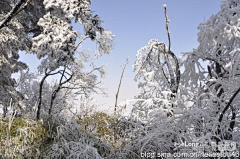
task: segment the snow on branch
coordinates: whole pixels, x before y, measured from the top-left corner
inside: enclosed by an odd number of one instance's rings
[[[11,21],[14,17],[22,11],[30,4],[32,0],[29,0],[25,3],[26,0],[19,0],[9,13],[5,16],[3,21],[1,22],[0,23],[0,29],[1,29],[6,26],[7,26],[7,23]],[[24,5],[24,6],[21,5],[25,4]]]

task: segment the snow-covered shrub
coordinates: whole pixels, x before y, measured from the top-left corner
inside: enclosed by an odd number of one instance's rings
[[[44,158],[77,158],[96,159],[94,158],[100,159],[109,156],[111,153],[111,149],[106,142],[102,141],[94,136],[94,135],[90,133],[85,131],[83,127],[77,123],[77,122],[74,116],[70,120],[63,117],[62,113],[61,115],[56,115],[47,120],[49,125],[49,133],[53,134],[55,134],[51,136],[52,140],[51,145],[42,150],[44,153]]]
[[[46,133],[45,129],[42,127],[42,123],[39,123],[26,117],[14,118],[14,116],[8,116],[5,118],[1,118],[0,121],[0,141],[1,139],[0,146],[0,158],[37,158],[39,157],[41,153],[40,154],[42,143],[42,141],[45,139]]]
[[[107,114],[103,112],[95,112],[93,114],[80,119],[78,117],[77,123],[80,124],[85,132],[93,134],[95,137],[101,139],[101,140],[106,142],[110,145],[114,146],[115,145],[114,138],[114,129],[113,125],[117,123],[117,119],[114,117]]]

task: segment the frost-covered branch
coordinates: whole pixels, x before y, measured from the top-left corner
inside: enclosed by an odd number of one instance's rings
[[[64,69],[62,73],[61,77],[59,81],[59,83],[57,87],[53,92],[51,98],[51,100],[49,108],[48,114],[51,115],[53,104],[54,101],[59,91],[63,88],[62,86],[67,83],[70,82],[71,78],[72,79],[74,75],[74,73],[71,74],[70,77],[69,77],[64,81],[62,81],[64,76],[65,76],[65,72],[67,68],[67,66],[64,66]]]
[[[88,38],[89,38],[89,35],[88,35],[84,37],[83,37],[80,42],[76,45],[76,47],[74,51],[75,52],[84,41]]]
[[[0,29],[1,29],[6,26],[7,26],[7,23],[11,21],[15,16],[23,10],[30,4],[32,0],[28,0],[26,3],[26,0],[19,0],[12,9],[4,18],[2,21],[1,23],[0,21]],[[24,5],[24,6],[21,5],[25,4]]]
[[[222,120],[224,115],[231,105],[233,101],[240,91],[240,89],[239,87],[229,100],[227,104],[224,108],[220,114],[218,121],[221,123]]]

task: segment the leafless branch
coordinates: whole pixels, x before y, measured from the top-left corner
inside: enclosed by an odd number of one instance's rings
[[[122,81],[122,80],[124,73],[126,67],[128,63],[128,56],[126,59],[126,62],[123,67],[122,74],[121,75],[119,84],[118,89],[116,95],[115,106],[114,111],[114,115],[116,115],[117,106],[119,93]]]

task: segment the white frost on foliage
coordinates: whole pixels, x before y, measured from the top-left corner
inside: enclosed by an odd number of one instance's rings
[[[16,81],[11,77],[13,73],[15,73],[23,69],[27,69],[27,65],[25,63],[18,61],[19,57],[18,52],[21,49],[26,49],[26,45],[22,43],[21,35],[19,32],[19,34],[15,32],[10,28],[5,28],[7,27],[0,29],[0,103],[2,102],[4,103],[10,100],[11,97],[15,97],[19,100],[20,99],[20,95],[18,93],[14,88]]]
[[[90,134],[87,133],[82,130],[83,129],[80,125],[76,123],[76,119],[73,118],[69,120],[71,121],[66,121],[66,119],[64,119],[63,115],[58,114],[53,117],[54,124],[58,124],[57,130],[54,143],[47,148],[46,149],[46,153],[44,157],[45,158],[72,158],[93,159],[103,159],[95,146],[99,146],[102,144],[101,141]]]
[[[46,10],[51,10],[51,14],[69,22],[70,22],[74,17],[76,22],[77,21],[83,25],[84,29],[85,35],[89,35],[92,40],[96,38],[97,34],[97,32],[102,32],[103,30],[104,29],[100,26],[102,22],[98,16],[96,15],[92,15],[92,12],[89,6],[91,4],[91,0],[80,0],[82,1],[76,0],[57,0],[59,1],[53,0],[44,0],[44,3]]]
[[[98,45],[98,51],[96,52],[96,56],[98,57],[106,53],[107,54],[108,54],[112,51],[113,43],[115,35],[111,33],[113,32],[110,31],[104,31],[100,34],[101,33],[96,34],[98,35],[96,39],[96,41]]]
[[[75,18],[74,17],[75,15],[81,13],[79,12],[84,12],[86,16],[92,15],[91,14],[91,12],[89,8],[90,0],[81,0],[83,1],[75,0],[44,0],[43,3],[44,4],[46,9],[48,10],[53,8],[55,9],[59,8],[60,9],[68,16],[65,16],[69,19]]]
[[[42,27],[43,27],[43,33],[33,39],[33,42],[32,51],[36,53],[39,59],[43,58],[47,56],[42,62],[42,66],[45,70],[45,68],[49,68],[50,70],[54,70],[60,66],[62,66],[67,63],[69,63],[73,60],[73,56],[75,52],[75,43],[77,36],[77,32],[73,31],[68,23],[64,21],[59,18],[54,16],[49,13],[39,20],[38,25]]]

